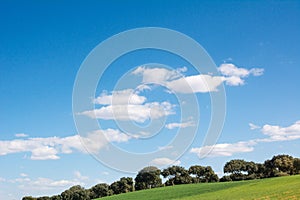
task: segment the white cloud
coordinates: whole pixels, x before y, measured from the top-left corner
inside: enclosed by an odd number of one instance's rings
[[[171,165],[179,165],[181,162],[179,160],[175,161],[177,160],[173,160],[168,158],[163,157],[165,158],[159,158],[153,159],[150,163],[150,165],[160,166]]]
[[[132,138],[118,130],[110,129],[105,130],[98,130],[90,133],[85,137],[81,137],[77,135],[61,138],[57,137],[37,138],[19,139],[3,141],[0,140],[0,156],[14,153],[31,152],[30,159],[35,160],[55,160],[60,158],[58,154],[68,154],[77,151],[87,153],[81,142],[81,140],[89,147],[89,151],[98,152],[102,148],[109,142],[125,142]]]
[[[55,189],[65,189],[70,187],[74,185],[84,185],[84,183],[75,179],[73,180],[68,180],[64,179],[60,180],[55,180],[47,178],[41,177],[36,178],[38,179],[23,178],[19,178],[11,181],[11,182],[20,184],[18,186],[21,190],[28,191],[36,191],[40,192],[43,191],[47,191]]]
[[[226,84],[230,86],[235,86],[244,85],[245,81],[239,77],[237,76],[231,76],[229,77],[223,77],[223,80],[225,80]]]
[[[94,102],[95,104],[108,105],[126,105],[131,104],[135,105],[138,104],[142,104],[146,101],[146,97],[138,95],[133,89],[128,89],[124,90],[118,91],[113,91],[112,94],[108,94],[103,92],[100,96],[95,99]]]
[[[253,68],[249,70],[244,68],[239,68],[233,64],[231,63],[224,63],[223,65],[222,63],[218,69],[222,75],[229,77],[240,77],[242,78],[247,77],[252,74],[252,75],[256,76],[260,76],[263,74],[264,70],[265,69],[259,68]]]
[[[28,137],[28,135],[24,133],[19,133],[15,134],[15,137]]]
[[[260,129],[261,127],[252,123],[249,123],[250,129],[253,130]]]
[[[228,143],[218,144],[210,146],[206,146],[198,148],[192,148],[189,153],[196,153],[200,157],[208,156],[209,157],[227,156],[231,156],[237,153],[242,153],[251,152],[254,150],[254,146],[260,143],[269,142],[286,141],[300,139],[300,121],[296,121],[295,123],[287,127],[283,127],[279,126],[266,124],[262,128],[249,122],[250,130],[259,129],[265,135],[269,137],[261,139],[255,139],[247,141],[244,141],[236,143]]]
[[[255,76],[259,76],[263,75],[264,71],[264,69],[260,68],[252,68],[251,70],[250,68],[250,73],[254,75]]]
[[[53,147],[46,146],[42,146],[40,147],[36,147],[36,148],[31,150],[32,156],[31,154],[31,159],[34,160],[54,160],[59,159],[59,156],[57,156],[58,150]]]
[[[201,75],[196,75],[184,77],[182,77],[178,79],[172,81],[166,82],[166,85],[171,91],[181,93],[196,93],[200,92],[201,93],[212,92],[217,91],[217,87],[222,84],[223,80],[223,77],[219,76],[215,76],[207,75],[199,74]]]
[[[192,121],[187,121],[189,122],[177,123],[170,123],[165,126],[167,129],[181,128],[192,127],[190,126],[195,126],[195,123]]]
[[[232,86],[236,86],[243,85],[246,81],[243,79],[251,75],[257,76],[261,76],[265,70],[261,68],[255,68],[249,69],[236,67],[234,64],[226,63],[221,65],[218,70],[223,76],[214,76],[211,74],[201,74],[189,76],[185,76],[181,73],[186,71],[188,69],[186,67],[175,70],[168,69],[164,68],[152,68],[140,67],[135,70],[133,74],[142,76],[142,82],[148,84],[146,83],[150,83],[159,84],[165,86],[173,92],[184,93],[198,93],[214,92],[218,91],[218,87],[224,82],[228,85]]]
[[[92,180],[89,180],[89,177],[85,176],[83,176],[80,172],[76,171],[74,173],[74,177],[69,179],[64,178],[60,179],[54,179],[42,177],[32,178],[33,177],[28,177],[28,175],[25,176],[21,174],[21,177],[12,179],[3,179],[6,183],[11,184],[16,188],[18,189],[18,195],[23,196],[46,196],[44,195],[50,196],[53,194],[58,194],[63,191],[75,185],[80,185],[84,186],[87,184],[95,183],[99,183]],[[15,199],[19,199],[23,197],[21,197],[12,198]],[[1,183],[1,179],[0,177],[0,181]]]
[[[295,123],[287,127],[276,126],[267,124],[262,127],[261,132],[265,135],[270,136],[268,137],[270,138],[263,140],[267,142],[270,141],[283,141],[299,139],[300,137],[300,121],[296,121]]]
[[[88,176],[84,176],[78,171],[74,171],[74,176],[75,174],[76,179],[81,180],[87,180],[90,178]]]
[[[166,150],[174,148],[174,146],[170,145],[166,146],[158,147],[158,150],[162,151],[160,150]]]
[[[207,156],[208,157],[231,156],[238,153],[252,152],[254,149],[254,147],[253,147],[256,143],[257,142],[249,141],[247,142],[243,142],[231,143],[233,144],[228,143],[218,144],[210,146],[206,146],[198,148],[193,148],[189,151],[192,153],[196,153],[199,157]]]
[[[0,182],[5,182],[7,180],[4,178],[0,177]]]
[[[184,72],[188,69],[186,67],[180,68],[176,70],[172,70],[164,68],[149,68],[142,66],[141,66],[132,72],[132,74],[137,75],[141,75],[143,78],[142,82],[147,84],[151,83],[152,84],[156,84],[165,85],[165,81],[169,81],[182,77],[182,72]]]
[[[249,70],[244,68],[239,68],[234,65],[235,64],[229,63],[223,63],[218,69],[219,72],[223,75],[224,75],[224,81],[225,81],[227,85],[234,86],[244,85],[245,82],[243,78],[245,78],[251,75],[255,76],[259,76],[263,75],[264,69],[260,68],[253,68]]]
[[[223,65],[222,63],[218,69],[222,75],[228,76],[245,77],[249,76],[250,73],[249,70],[248,70],[244,68],[239,68],[234,65],[235,64],[228,63],[224,63]]]
[[[27,177],[28,175],[24,173],[21,173],[20,176],[23,177]]]
[[[146,103],[142,105],[135,105],[131,104],[127,105],[112,105],[101,107],[101,108],[89,111],[85,111],[80,114],[82,114],[87,116],[93,118],[108,120],[121,120],[126,121],[133,120],[133,121],[142,123],[150,119],[158,119],[162,117],[174,114],[173,107],[175,106],[167,102],[153,102],[149,103]]]

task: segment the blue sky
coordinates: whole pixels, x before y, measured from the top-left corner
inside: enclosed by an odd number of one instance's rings
[[[296,157],[300,157],[298,150],[300,134],[299,52],[300,34],[300,1],[294,1],[256,1],[191,1],[187,2],[165,1],[140,2],[136,1],[91,1],[87,2],[33,1],[22,2],[16,1],[1,1],[0,6],[0,122],[0,199],[19,199],[25,195],[50,195],[59,193],[77,183],[89,187],[100,182],[110,183],[123,176],[136,176],[114,170],[102,164],[85,151],[78,139],[77,130],[73,120],[72,101],[73,86],[80,66],[89,53],[101,42],[114,35],[130,29],[144,27],[160,27],[176,30],[192,38],[204,47],[215,63],[220,74],[198,74],[186,60],[167,52],[150,50],[132,52],[117,59],[107,70],[97,88],[94,98],[95,108],[100,110],[98,119],[104,132],[92,132],[96,135],[106,134],[110,142],[128,152],[143,153],[166,147],[178,130],[178,126],[188,134],[198,125],[196,117],[187,116],[180,122],[180,103],[175,95],[184,93],[179,87],[179,79],[195,85],[190,93],[199,100],[200,122],[195,139],[189,149],[174,163],[187,167],[193,164],[210,165],[220,174],[226,161],[237,158],[262,162],[276,154],[286,153]],[[226,117],[224,127],[214,149],[207,157],[200,159],[197,154],[205,149],[202,144],[205,133],[209,125],[211,115],[210,92],[216,92],[224,85],[226,93]],[[153,120],[163,121],[164,125],[159,133],[153,138],[141,139],[142,133],[127,135],[118,129],[119,123],[132,123],[143,128],[152,121],[148,118],[143,119],[155,101],[158,105],[156,115],[152,116]],[[113,92],[120,100],[120,94],[128,98],[128,94],[134,95],[131,111],[136,118],[116,120],[108,119],[107,113],[100,112],[102,107],[109,110],[110,103],[102,99],[109,97]],[[125,80],[134,80],[141,85],[146,78],[156,84],[147,84],[150,88],[140,91],[127,85],[115,86],[125,73]],[[204,76],[217,78],[216,88],[199,89]],[[161,166],[170,162],[171,158],[159,157],[146,164]],[[97,153],[105,153],[105,143],[100,147],[96,147]],[[168,71],[160,65],[144,65],[147,63],[160,63],[169,67]],[[164,77],[158,80],[158,74],[164,73],[172,79]],[[90,117],[82,113],[82,117]]]

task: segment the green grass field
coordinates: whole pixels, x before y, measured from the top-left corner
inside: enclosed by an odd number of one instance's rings
[[[128,193],[102,198],[100,200],[163,200],[178,199],[183,200],[214,199],[218,199],[222,200],[226,199],[230,200],[241,199],[257,199],[261,200],[274,199],[300,199],[300,175],[296,176],[291,176],[276,178],[272,178],[259,180],[243,181],[237,182],[215,183],[210,183],[194,184],[184,185],[165,187]]]

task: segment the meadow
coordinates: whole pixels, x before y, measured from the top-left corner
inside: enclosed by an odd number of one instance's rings
[[[172,199],[181,200],[196,200],[201,199],[210,200],[208,199],[215,200],[220,199],[224,200],[228,199],[257,199],[261,200],[274,199],[300,199],[300,174],[295,176],[290,176],[244,181],[230,182],[208,183],[191,184],[171,186],[151,189],[147,190],[138,191],[111,196],[97,199],[106,200],[168,200]]]

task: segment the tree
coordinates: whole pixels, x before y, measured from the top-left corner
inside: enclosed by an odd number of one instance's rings
[[[237,159],[233,160],[232,160],[226,163],[224,167],[224,173],[231,173],[230,177],[233,181],[244,180],[245,176],[244,176],[243,172],[246,172],[246,166],[247,162],[243,160]]]
[[[292,175],[294,170],[294,159],[292,156],[286,155],[279,155],[275,156],[272,156],[274,157],[270,160],[266,160],[264,164],[265,166],[265,176],[268,177],[274,177],[288,175]]]
[[[300,174],[300,159],[298,158],[294,158],[293,164],[294,168],[294,174]]]
[[[52,200],[61,200],[63,198],[59,195],[55,195],[50,198]]]
[[[220,182],[229,182],[233,180],[229,177],[231,176],[228,176],[224,175],[221,179],[220,177]]]
[[[37,200],[51,200],[51,198],[47,196],[42,196],[44,197],[38,197]]]
[[[258,173],[262,173],[263,175],[263,172],[258,172],[258,168],[259,166],[261,171],[262,170],[261,166],[251,161],[252,162],[246,162],[248,161],[238,159],[234,159],[226,163],[224,167],[224,173],[230,173],[230,178],[234,181],[243,180],[248,179],[246,180],[252,179],[256,179],[257,177],[261,178],[261,175],[258,176],[257,174]]]
[[[186,169],[182,167],[178,166],[172,166],[165,169],[161,172],[161,174],[163,177],[168,179],[165,183],[165,185],[175,185],[184,184],[188,184],[192,182],[192,177],[191,177]]]
[[[264,173],[266,169],[265,170],[265,165],[260,163],[258,163],[256,164],[257,168],[256,173],[255,171],[256,178],[264,178],[264,176],[265,178]]]
[[[105,183],[101,183],[99,184],[98,184],[89,189],[89,195],[90,199],[94,199],[103,197],[108,196],[112,193],[111,192],[109,188],[109,185]]]
[[[23,200],[36,200],[38,199],[31,196],[26,196],[21,199]]]
[[[62,200],[90,200],[87,190],[86,190],[82,187],[79,185],[75,185],[77,186],[72,186],[72,187],[65,191],[61,194]]]
[[[161,172],[157,167],[151,166],[147,167],[146,167],[141,170],[140,170],[135,179],[135,190],[151,189],[152,188],[159,187],[162,185],[162,181],[160,177],[160,174]]]
[[[133,191],[133,179],[130,177],[122,177],[120,180],[113,183],[108,187],[113,191],[113,194],[117,194],[130,192]]]
[[[188,171],[190,175],[194,175],[194,181],[192,181],[196,183],[203,182],[218,182],[219,178],[218,177],[214,172],[210,166],[204,167],[205,166],[194,165],[196,166],[191,166]]]

